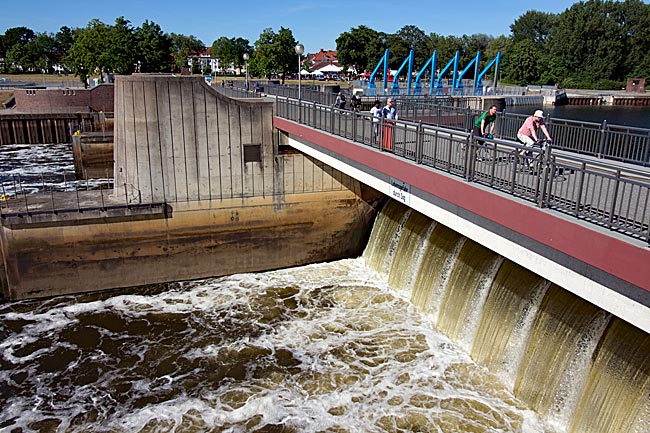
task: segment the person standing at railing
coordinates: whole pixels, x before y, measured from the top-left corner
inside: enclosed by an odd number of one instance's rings
[[[346,99],[342,92],[339,92],[336,98],[334,106],[342,110],[345,109],[346,101]]]
[[[392,98],[387,99],[387,104],[382,110],[382,116],[388,119],[384,122],[383,129],[382,147],[388,150],[392,150],[393,146],[393,134],[394,124],[396,124],[392,121],[398,119],[397,111],[394,105],[394,102]]]
[[[379,132],[380,123],[383,111],[379,100],[375,100],[373,106],[370,110],[370,112],[372,115],[372,125],[373,123],[372,132],[372,144],[376,143]]]
[[[544,115],[542,110],[536,110],[533,115],[528,117],[524,122],[518,131],[516,138],[526,146],[533,147],[538,140],[537,130],[541,129],[547,138],[547,141],[553,141],[544,123],[543,118]],[[519,153],[523,155],[527,151],[523,150]]]

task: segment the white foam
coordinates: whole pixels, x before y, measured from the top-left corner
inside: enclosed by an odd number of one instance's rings
[[[267,425],[283,425],[305,433],[341,429],[349,431],[385,431],[430,428],[455,417],[466,417],[485,431],[517,431],[522,425],[532,432],[544,431],[533,413],[523,408],[488,372],[472,363],[470,357],[439,332],[400,295],[388,288],[386,276],[366,269],[362,258],[282,270],[175,284],[167,291],[152,295],[120,295],[83,302],[67,301],[44,303],[31,311],[13,312],[0,306],[0,323],[27,321],[0,344],[16,363],[13,371],[0,377],[3,384],[11,376],[26,375],[22,386],[30,396],[10,398],[7,406],[17,409],[0,413],[0,421],[18,427],[53,416],[60,420],[59,430],[72,429],[73,420],[95,410],[98,419],[80,424],[82,430],[112,432],[210,430],[241,432]],[[55,372],[44,372],[38,363],[47,353],[36,351],[26,356],[15,355],[23,343],[33,344],[46,338],[54,343],[46,352],[76,355]],[[97,333],[99,340],[93,347],[78,346],[84,341],[75,332]],[[75,385],[74,379],[81,374],[94,379],[83,385]],[[115,316],[124,323],[112,324]],[[24,411],[32,404],[36,411]]]

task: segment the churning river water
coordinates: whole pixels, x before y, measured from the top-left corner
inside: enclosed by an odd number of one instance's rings
[[[514,397],[499,380],[433,327],[429,317],[417,311],[405,296],[388,287],[387,275],[370,270],[363,257],[266,273],[249,274],[87,295],[65,296],[42,300],[0,303],[0,431],[13,433],[42,432],[543,432],[544,428],[537,415]],[[71,153],[67,145],[4,147],[0,164],[0,171],[6,191],[74,188]],[[18,174],[23,188],[14,183]]]
[[[130,291],[59,297],[46,300],[6,303],[0,306],[0,430],[10,432],[398,432],[540,432],[545,430],[535,414],[513,397],[493,374],[481,367],[440,332],[404,298],[388,287],[386,275],[371,271],[361,258],[270,272],[171,284]]]

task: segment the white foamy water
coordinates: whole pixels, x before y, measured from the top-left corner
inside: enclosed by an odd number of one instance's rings
[[[116,292],[0,305],[0,430],[15,432],[217,432],[543,432],[545,427],[490,374],[439,332],[403,298],[387,286],[386,276],[369,271],[361,258],[269,272],[173,284],[123,295]]]
[[[102,179],[76,180],[75,175],[72,149],[70,144],[54,144],[22,145],[4,145],[0,147],[0,197],[4,194],[11,198],[19,197],[24,194],[31,194],[39,192],[62,191],[71,191],[89,189],[98,189],[100,184],[105,189],[109,188],[113,180],[108,178],[113,173],[107,173],[107,177]]]

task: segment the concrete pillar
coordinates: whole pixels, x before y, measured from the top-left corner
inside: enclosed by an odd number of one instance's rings
[[[206,84],[202,77],[178,77],[153,74],[138,74],[116,77],[115,98],[115,194],[120,195],[128,194],[131,202],[183,201],[262,196],[274,194],[272,126],[273,102],[259,98],[236,99],[223,96]],[[246,155],[261,155],[253,160],[246,160]]]

